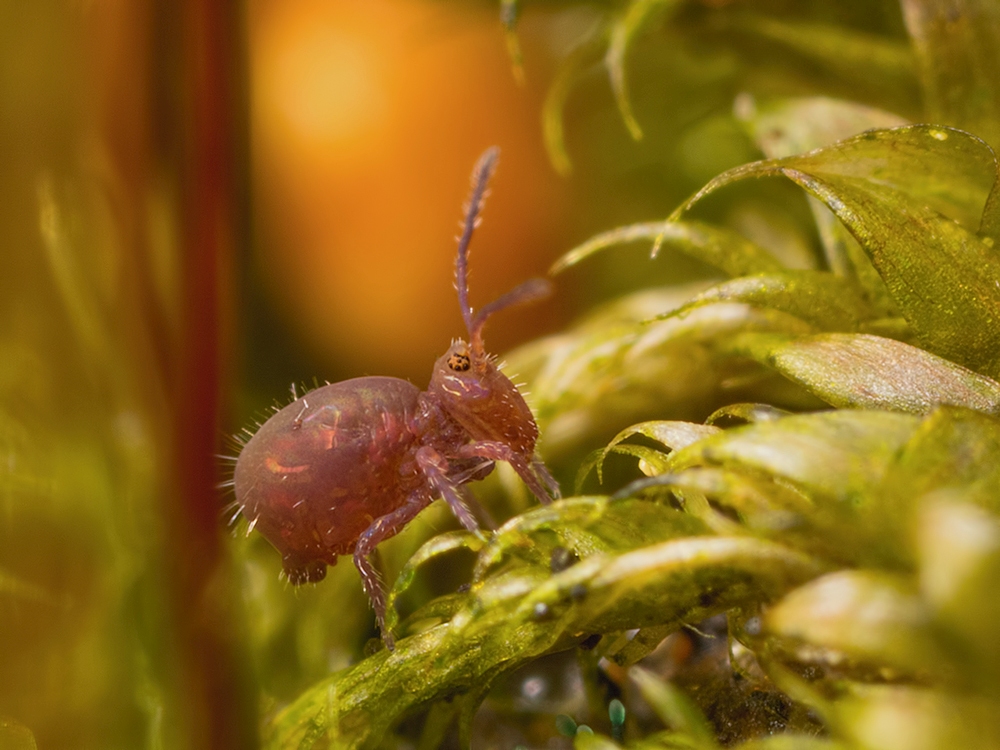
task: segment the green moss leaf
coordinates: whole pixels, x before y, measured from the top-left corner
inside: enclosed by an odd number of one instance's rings
[[[661,444],[670,450],[676,450],[682,448],[710,435],[720,432],[719,428],[708,425],[702,425],[689,422],[673,421],[653,421],[636,424],[618,433],[605,448],[596,455],[594,463],[600,479],[602,465],[608,454],[623,441],[635,435],[642,435]]]
[[[1000,148],[1000,84],[996,75],[1000,67],[1000,7],[992,0],[901,0],[903,15],[913,43],[928,114],[931,120],[964,128],[984,138],[996,148]]]
[[[785,641],[782,647],[800,661],[809,662],[817,659],[824,663],[843,659],[875,669],[892,668],[913,676],[941,675],[949,665],[945,652],[936,638],[931,611],[904,578],[868,571],[841,571],[817,579],[794,591],[768,610],[764,622],[767,631]],[[817,647],[833,653],[827,654],[816,652]]]
[[[673,473],[659,475],[646,480],[639,480],[622,489],[615,497],[630,497],[659,490],[695,493],[711,499],[714,505],[728,510],[750,529],[765,532],[774,532],[776,537],[789,541],[793,538],[787,531],[806,522],[803,516],[813,510],[814,505],[806,496],[790,487],[775,482],[765,476],[707,467],[696,467]],[[718,515],[714,508],[705,504],[695,508],[685,502],[687,512]],[[706,522],[715,526],[716,518],[705,517]],[[732,527],[725,527],[727,531],[733,532]]]
[[[717,342],[741,330],[807,333],[814,330],[807,322],[783,312],[729,302],[704,305],[650,324],[639,320],[621,321],[614,309],[563,335],[542,340],[534,349],[539,359],[533,364],[514,354],[511,367],[519,372],[535,372],[530,400],[544,434],[543,450],[550,456],[565,452],[592,436],[614,434],[625,424],[666,412],[681,419],[691,419],[707,412],[733,365],[732,358],[716,348]],[[661,302],[661,311],[676,308],[704,285],[654,294]],[[654,314],[654,305],[642,305],[643,312]]]
[[[665,724],[672,729],[685,735],[691,741],[692,747],[709,749],[716,748],[715,734],[701,712],[683,692],[673,685],[664,681],[651,672],[640,667],[633,667],[629,672],[629,676],[637,685],[643,697]]]
[[[773,406],[769,404],[753,403],[736,403],[721,407],[706,418],[705,424],[714,424],[726,420],[736,420],[746,423],[772,421],[788,416],[790,412]]]
[[[652,240],[655,254],[662,246],[682,252],[715,268],[730,276],[740,276],[781,270],[781,265],[770,253],[733,231],[693,221],[667,221],[640,223],[622,227],[599,234],[563,255],[551,268],[550,273],[558,273],[576,264],[600,250],[640,240]]]
[[[557,172],[565,176],[572,172],[572,163],[566,149],[563,116],[566,102],[573,87],[588,63],[598,58],[605,43],[605,36],[603,32],[603,23],[598,22],[593,25],[573,47],[561,65],[548,89],[542,108],[542,124],[544,141],[550,161]]]
[[[825,203],[857,238],[886,284],[893,299],[927,349],[987,374],[1000,374],[1000,297],[997,286],[1000,275],[1000,259],[993,247],[998,237],[973,234],[983,217],[984,205],[997,177],[996,158],[981,140],[959,131],[929,126],[915,126],[867,133],[803,156],[760,162],[731,170],[712,181],[674,214],[675,219],[705,195],[726,184],[752,176],[784,175]],[[914,173],[927,176],[913,181]]]
[[[570,647],[588,633],[608,633],[636,627],[693,622],[733,606],[777,598],[798,585],[824,572],[824,566],[808,555],[768,541],[737,538],[686,537],[641,547],[618,555],[596,554],[558,573],[533,565],[508,568],[476,584],[470,602],[448,622],[399,641],[394,653],[383,651],[313,686],[275,717],[269,729],[268,748],[311,748],[321,742],[345,748],[377,748],[393,724],[408,712],[438,700],[466,694],[480,700],[495,680],[544,653]],[[633,529],[634,539],[650,527],[642,522]],[[683,514],[661,507],[658,511],[681,520]],[[679,530],[691,521],[679,522]]]
[[[874,128],[900,127],[908,123],[897,115],[857,103],[823,97],[808,97],[771,102],[758,106],[750,100],[737,102],[737,113],[751,137],[768,159],[777,159],[812,151]],[[885,285],[860,246],[847,229],[824,204],[809,195],[810,208],[813,212],[828,264],[833,272],[857,284],[882,314],[893,314],[894,308]]]
[[[767,364],[834,406],[845,408],[877,408],[924,414],[943,404],[962,406],[990,413],[1000,412],[1000,383],[913,346],[895,340],[864,334],[823,334],[795,337],[767,334],[743,334],[730,343],[731,351]]]
[[[618,109],[632,137],[637,140],[642,139],[642,131],[631,109],[626,72],[626,55],[631,44],[637,34],[654,19],[675,10],[682,4],[680,0],[632,0],[622,16],[612,24],[609,46],[605,57],[605,61]]]
[[[906,90],[914,91],[913,55],[908,46],[900,41],[831,24],[784,20],[779,17],[745,15],[738,17],[738,30],[755,34],[789,49],[845,80],[852,81],[866,89],[877,86],[883,92]]]
[[[553,549],[563,546],[580,557],[606,553],[611,554],[671,538],[703,534],[708,532],[701,522],[672,509],[641,501],[610,502],[606,496],[584,496],[566,499],[544,506],[536,507],[511,519],[498,530],[478,558],[473,577],[474,582],[485,580],[491,570],[505,560],[515,559],[544,568],[550,568]]]
[[[1000,600],[988,594],[1000,574],[1000,518],[964,501],[960,491],[937,491],[926,499],[921,507],[915,533],[920,559],[920,578],[922,593],[932,606],[945,632],[961,644],[959,650],[962,681],[978,688],[996,684],[1000,676],[1000,642],[997,638],[997,623],[1000,618]]]
[[[937,491],[953,492],[964,501],[978,504],[994,513],[1000,513],[1000,422],[994,417],[966,409],[945,406],[934,411],[919,427],[903,449],[887,475],[881,495],[885,505],[912,505],[913,500]]]
[[[820,329],[833,330],[856,330],[865,321],[874,315],[873,307],[858,293],[856,286],[827,272],[798,270],[736,278],[713,287],[695,296],[686,308],[715,302],[736,301],[777,310],[791,314]]]
[[[884,412],[847,410],[791,416],[771,422],[760,423],[732,429],[701,441],[673,454],[673,471],[693,466],[704,465],[764,472],[769,475],[783,478],[802,488],[814,499],[823,497],[864,502],[870,499],[871,488],[881,481],[890,462],[919,424],[919,420],[909,415]]]
[[[1000,724],[997,720],[996,701],[978,696],[917,687],[894,685],[859,685],[854,687],[852,695],[837,702],[834,720],[837,726],[836,732],[854,747],[879,748],[886,750],[936,750],[940,748],[972,748],[983,749],[1000,747]]]
[[[700,537],[674,540],[638,549],[608,560],[599,560],[599,567],[585,584],[586,613],[581,613],[582,626],[592,632],[608,632],[673,622],[697,622],[716,611],[752,601],[769,600],[800,582],[816,577],[823,571],[824,565],[809,555],[766,540],[732,537]],[[558,582],[550,580],[528,599],[544,597]],[[665,602],[671,602],[668,611],[662,610]]]
[[[751,100],[740,100],[737,104],[736,113],[753,141],[768,159],[784,158],[821,148],[871,129],[901,127],[908,123],[899,115],[855,102],[825,97],[804,97],[770,101],[759,104]]]

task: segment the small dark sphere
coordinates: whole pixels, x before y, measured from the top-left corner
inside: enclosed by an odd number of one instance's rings
[[[569,595],[572,600],[576,602],[582,601],[587,596],[587,588],[585,584],[581,583],[577,583],[570,588]]]

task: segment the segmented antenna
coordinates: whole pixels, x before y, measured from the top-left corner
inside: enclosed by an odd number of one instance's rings
[[[552,285],[548,280],[540,278],[533,278],[521,284],[480,309],[473,319],[469,330],[470,336],[470,347],[473,354],[473,362],[477,361],[485,354],[482,333],[486,320],[495,313],[505,308],[545,298],[552,292]]]
[[[473,171],[471,179],[472,189],[465,207],[465,215],[462,235],[459,240],[455,266],[456,284],[460,308],[471,339],[474,323],[472,309],[468,301],[468,248],[472,235],[480,220],[479,216],[487,191],[488,183],[495,169],[499,154],[499,148],[495,146],[486,150],[480,157]]]

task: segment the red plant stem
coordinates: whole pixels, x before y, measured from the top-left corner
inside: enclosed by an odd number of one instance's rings
[[[240,216],[242,128],[246,121],[240,93],[242,43],[240,3],[185,0],[179,8],[181,101],[179,114],[182,246],[181,250],[183,311],[173,386],[176,427],[175,455],[178,505],[168,532],[178,654],[179,702],[188,730],[184,739],[190,748],[253,748],[257,743],[252,697],[248,695],[247,667],[228,623],[230,589],[219,585],[222,562],[218,462],[223,371],[225,290],[230,285],[235,239],[242,228]]]

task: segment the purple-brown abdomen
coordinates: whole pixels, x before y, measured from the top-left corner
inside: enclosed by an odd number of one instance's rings
[[[394,377],[364,377],[328,385],[311,391],[274,414],[245,445],[237,461],[234,478],[235,494],[243,514],[283,556],[283,566],[293,584],[323,579],[327,565],[336,564],[336,556],[352,552],[357,539],[375,519],[401,506],[418,481],[409,449],[416,439],[409,429],[420,391],[414,385]]]

